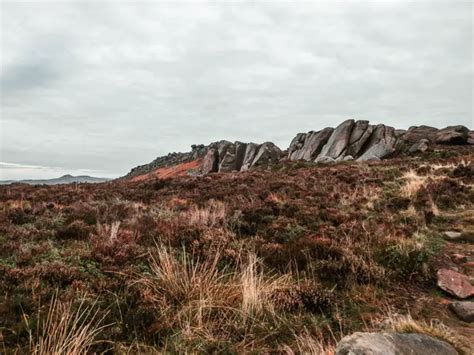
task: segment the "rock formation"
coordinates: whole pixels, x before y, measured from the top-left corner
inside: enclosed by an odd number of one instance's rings
[[[172,153],[156,159],[151,163],[134,168],[125,178],[134,177],[147,174],[159,168],[176,166],[193,161],[199,160],[199,168],[188,173],[193,174],[206,174],[216,172],[244,171],[257,166],[267,166],[278,162],[283,156],[282,151],[274,144],[270,142],[266,142],[262,144],[234,142],[224,140],[212,143],[207,146],[201,145],[193,145],[191,152],[181,153]]]
[[[345,121],[334,129],[329,127],[317,132],[299,133],[292,141],[288,150],[288,159],[321,162],[332,162],[350,160],[354,159],[360,161],[383,159],[395,153],[414,153],[425,152],[434,144],[462,145],[474,143],[472,132],[463,126],[452,126],[441,129],[427,126],[414,126],[406,130],[397,130],[392,127],[381,124],[371,126],[368,121],[362,120],[355,121],[351,119]]]
[[[434,145],[438,144],[447,145],[474,144],[474,133],[463,126],[452,126],[441,129],[427,126],[414,126],[406,130],[399,130],[383,124],[371,125],[369,121],[348,119],[335,128],[328,127],[318,131],[311,131],[307,133],[298,133],[291,142],[286,155],[274,144],[268,141],[262,144],[234,142],[223,140],[206,145],[193,145],[191,152],[181,153],[172,153],[156,159],[151,163],[134,168],[125,178],[147,174],[157,169],[167,167],[178,167],[187,168],[183,164],[193,162],[199,167],[188,172],[191,174],[207,174],[213,172],[245,171],[258,166],[268,166],[277,162],[284,158],[294,161],[298,160],[328,163],[353,160],[362,161],[383,159],[395,154],[404,153],[411,154],[422,153],[428,150]]]

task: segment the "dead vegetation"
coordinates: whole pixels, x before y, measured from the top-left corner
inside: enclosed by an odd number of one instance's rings
[[[474,196],[473,153],[462,151],[457,157],[383,161],[376,163],[348,163],[318,166],[305,163],[284,163],[265,170],[194,177],[177,177],[166,180],[152,178],[134,182],[120,181],[94,185],[35,186],[17,185],[0,187],[0,347],[6,353],[96,352],[111,350],[117,353],[206,352],[269,352],[331,354],[337,341],[351,331],[373,329],[370,320],[384,316],[382,309],[387,301],[399,314],[416,303],[421,305],[411,318],[393,324],[394,330],[425,332],[441,337],[431,322],[435,307],[427,301],[436,297],[433,266],[446,261],[441,257],[444,243],[439,234],[448,228],[463,230],[472,218]],[[53,311],[46,321],[37,312],[37,304],[48,304],[50,299]],[[91,296],[81,305],[81,296],[85,291]],[[93,308],[89,299],[97,300]]]

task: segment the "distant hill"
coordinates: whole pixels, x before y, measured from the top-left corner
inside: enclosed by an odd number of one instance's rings
[[[87,176],[83,175],[84,176],[73,176],[68,174],[58,178],[48,179],[43,179],[33,180],[35,179],[27,180],[0,180],[0,185],[10,184],[15,183],[21,183],[33,185],[55,185],[60,184],[83,183],[99,183],[107,181],[111,179]]]

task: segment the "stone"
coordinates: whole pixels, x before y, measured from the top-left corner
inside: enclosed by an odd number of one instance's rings
[[[336,161],[336,160],[330,157],[322,156],[324,157],[318,157],[315,161],[315,162],[320,163],[335,163]]]
[[[302,153],[301,152],[305,142],[307,135],[313,133],[311,132],[307,133],[298,133],[293,140],[292,140],[288,149],[288,156],[289,160],[298,160]]]
[[[370,125],[368,121],[359,120],[355,122],[349,141],[349,145],[345,153],[346,155],[350,155],[354,157],[359,155],[364,145],[371,136],[373,132],[374,127]]]
[[[459,125],[457,126],[450,126],[442,129],[435,133],[435,142],[438,144],[443,144],[460,145],[467,144],[469,134],[469,130],[464,126]]]
[[[379,160],[384,158],[389,155],[392,154],[395,150],[392,145],[387,144],[382,142],[379,142],[366,151],[363,155],[358,158],[357,161]]]
[[[397,138],[403,136],[407,131],[408,130],[400,129],[395,129],[394,133]]]
[[[455,242],[455,241],[459,241],[474,242],[474,231],[468,230],[462,232],[452,231],[445,231],[443,234],[444,239]]]
[[[413,354],[421,355],[425,354],[430,355],[454,355],[458,353],[452,345],[433,337],[424,334],[412,333],[394,333],[385,332],[381,333],[371,332],[358,332],[345,337],[338,343],[335,353],[337,355],[415,355]]]
[[[353,119],[350,119],[345,121],[335,128],[327,142],[322,149],[320,154],[318,155],[317,160],[324,157],[328,157],[333,159],[337,159],[346,150],[354,124],[355,123]]]
[[[474,131],[470,131],[468,136],[467,143],[473,145],[474,145]]]
[[[247,144],[242,142],[237,141],[234,143],[235,147],[235,165],[234,167],[236,171],[241,171],[242,166],[244,161],[246,152]]]
[[[429,145],[430,141],[427,139],[421,139],[419,142],[412,144],[408,150],[409,153],[425,152],[426,151],[429,149]]]
[[[406,133],[401,136],[402,139],[408,143],[412,143],[411,144],[419,142],[422,139],[427,139],[431,142],[434,142],[436,132],[438,132],[438,129],[433,127],[423,125],[421,126],[413,126],[408,129]]]
[[[260,146],[256,155],[252,162],[251,167],[258,166],[267,166],[273,163],[277,163],[280,160],[282,152],[274,143],[270,142],[265,142]]]
[[[474,302],[468,301],[460,301],[458,302],[454,302],[449,305],[449,308],[462,320],[466,322],[474,322]]]
[[[218,154],[216,149],[212,148],[207,151],[207,152],[203,158],[203,160],[201,164],[201,173],[203,174],[207,174],[213,172],[217,172],[218,170]]]
[[[437,273],[437,284],[441,289],[450,294],[460,299],[464,299],[470,297],[474,295],[474,286],[471,285],[468,276],[464,275],[452,270],[446,269],[440,269]]]
[[[236,170],[235,168],[236,158],[236,154],[228,150],[221,159],[219,164],[219,168],[218,171],[221,172],[230,172]]]
[[[250,168],[255,157],[256,156],[259,145],[258,145],[254,143],[247,143],[246,148],[242,165],[240,170],[242,171],[246,171]]]
[[[443,233],[444,239],[453,241],[460,240],[461,240],[462,233],[454,231],[446,231]]]
[[[322,149],[325,144],[326,144],[334,129],[332,128],[324,128],[323,130],[316,132],[312,131],[307,133],[300,133],[295,137],[290,145],[288,152],[288,156],[290,160],[303,160],[310,161],[315,159]]]

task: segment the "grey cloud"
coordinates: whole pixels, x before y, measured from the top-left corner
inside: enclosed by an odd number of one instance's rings
[[[404,128],[414,124],[446,125],[463,124],[473,128],[472,85],[472,3],[450,2],[374,2],[228,3],[167,3],[57,2],[33,4],[2,3],[2,112],[1,153],[3,161],[37,165],[103,170],[111,174],[123,174],[130,168],[172,151],[187,150],[192,143],[207,143],[222,138],[249,141],[273,141],[286,149],[294,133],[336,124],[347,117],[363,118]]]

